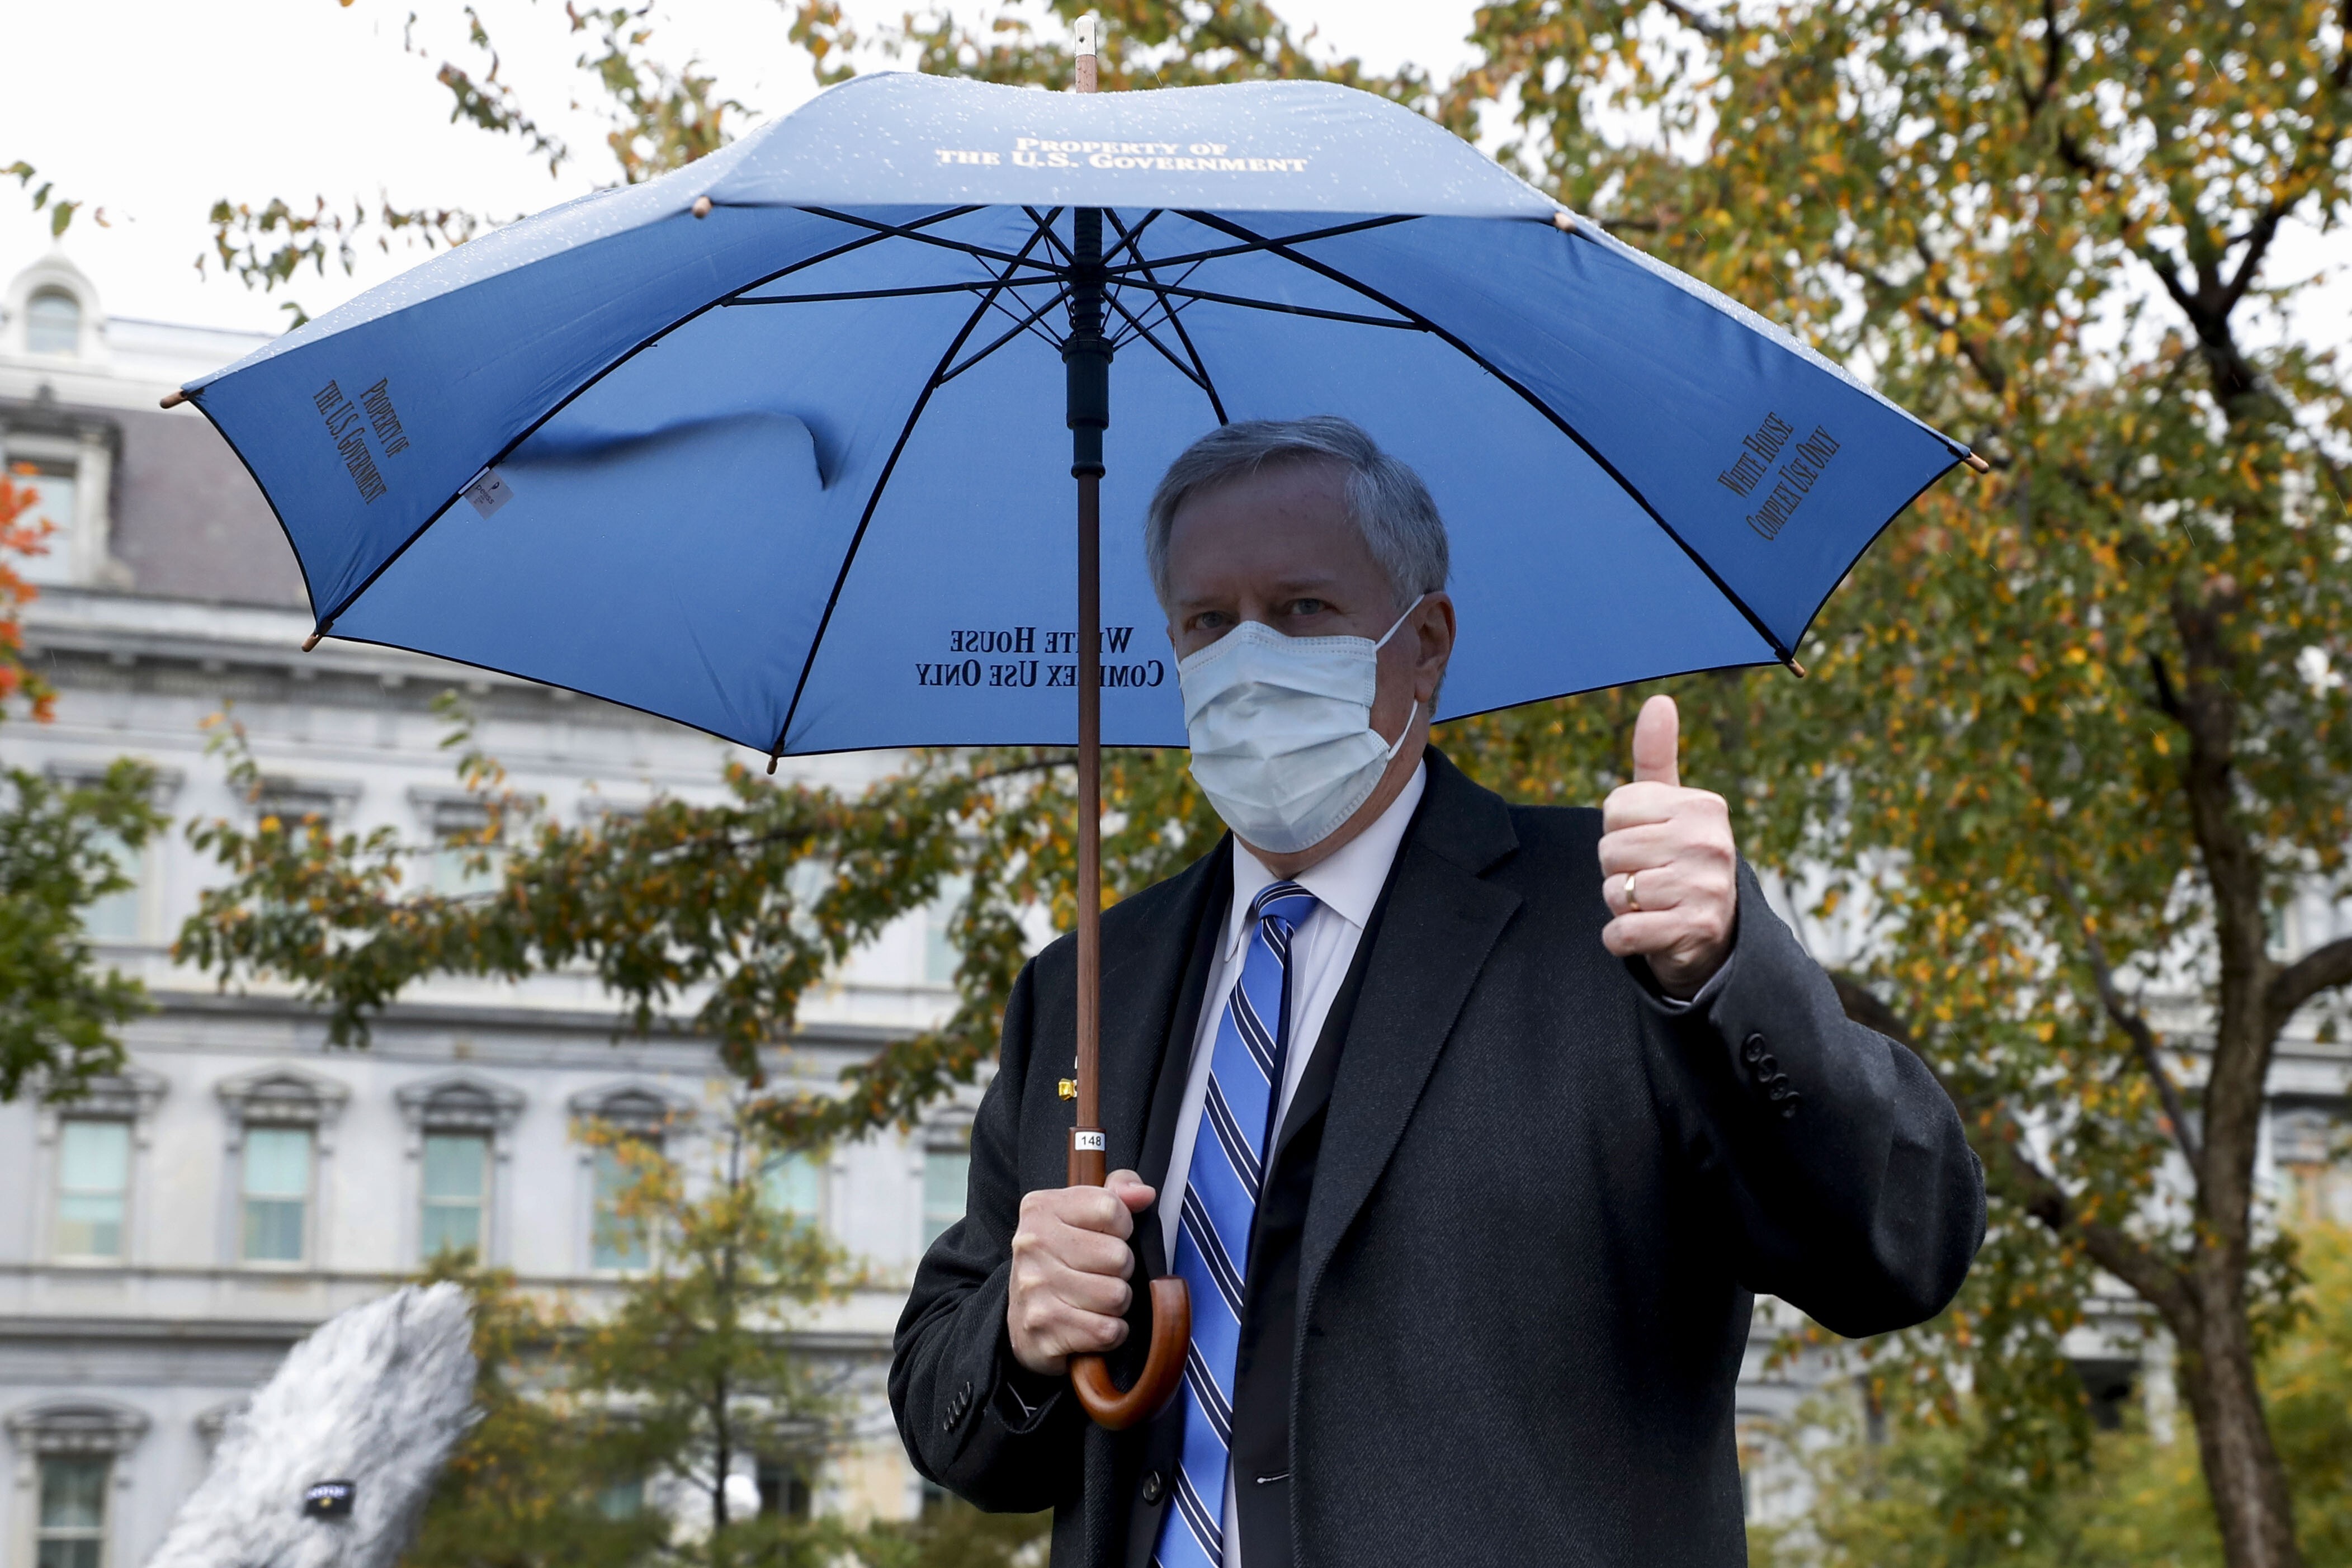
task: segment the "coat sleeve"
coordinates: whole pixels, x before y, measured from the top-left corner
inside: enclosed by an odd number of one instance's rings
[[[1923,1063],[1907,1048],[1846,1018],[1831,981],[1767,904],[1752,870],[1740,867],[1737,937],[1723,981],[1703,1006],[1677,1014],[1661,1003],[1653,1009],[1681,1084],[1696,1154],[1713,1169],[1731,1212],[1743,1286],[1786,1300],[1833,1331],[1853,1338],[1907,1327],[1937,1314],[1958,1290],[1985,1233],[1984,1175],[1954,1106]]]
[[[1032,1378],[1013,1358],[1006,1327],[1010,1251],[1023,1194],[1017,1160],[1020,1110],[1030,1056],[1034,961],[1019,976],[1006,1007],[999,1067],[974,1120],[966,1213],[928,1249],[896,1331],[889,1379],[891,1406],[907,1451],[921,1474],[985,1510],[1036,1512],[1063,1501],[1080,1476],[1081,1418],[1065,1381]]]

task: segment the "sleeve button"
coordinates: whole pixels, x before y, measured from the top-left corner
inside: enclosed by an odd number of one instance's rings
[[[1141,1497],[1146,1505],[1157,1505],[1165,1493],[1165,1479],[1160,1470],[1154,1469],[1146,1473],[1141,1482]]]

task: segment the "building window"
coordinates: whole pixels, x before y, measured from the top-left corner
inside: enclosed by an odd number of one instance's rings
[[[924,980],[931,984],[953,984],[961,956],[952,939],[953,921],[969,895],[971,882],[965,878],[950,878],[942,882],[939,898],[924,910],[925,950],[924,958]]]
[[[478,1262],[484,1256],[490,1162],[490,1141],[485,1134],[467,1132],[428,1132],[422,1147],[423,1196],[419,1250],[427,1260],[446,1252],[471,1251]]]
[[[135,942],[144,935],[143,899],[148,860],[146,847],[131,847],[119,835],[102,831],[93,835],[92,845],[112,861],[131,885],[96,899],[83,911],[83,926],[88,935],[97,942]]]
[[[106,1501],[112,1459],[100,1456],[52,1455],[40,1458],[38,1511],[37,1522],[37,1568],[102,1568],[106,1538]]]
[[[622,1272],[644,1269],[649,1261],[645,1220],[624,1213],[624,1197],[644,1174],[643,1161],[646,1155],[659,1156],[658,1142],[638,1135],[629,1138],[630,1152],[611,1143],[595,1148],[593,1162],[593,1213],[591,1244],[591,1267],[597,1272]]]
[[[597,1495],[597,1510],[609,1521],[623,1521],[637,1518],[644,1510],[645,1487],[642,1479],[634,1478],[610,1482]]]
[[[964,1216],[971,1161],[968,1142],[960,1141],[952,1144],[938,1140],[926,1149],[923,1175],[923,1247],[928,1248],[943,1232]]]
[[[501,884],[505,849],[492,838],[493,821],[488,807],[481,801],[470,798],[462,800],[438,800],[429,804],[428,819],[435,848],[432,876],[433,890],[448,897],[465,897],[494,890]]]
[[[509,1086],[468,1073],[457,1073],[402,1085],[394,1096],[408,1132],[404,1152],[416,1169],[417,1259],[427,1263],[442,1251],[471,1248],[478,1263],[488,1265],[505,1261],[498,1205],[504,1190],[499,1184],[511,1155],[511,1131],[523,1108],[523,1096]]]
[[[246,1131],[242,1164],[242,1258],[247,1262],[299,1263],[304,1261],[313,1173],[314,1132],[308,1127],[254,1127]]]
[[[822,1226],[824,1218],[824,1168],[817,1159],[807,1152],[798,1151],[775,1156],[767,1163],[761,1173],[761,1199],[773,1213],[811,1226]]]
[[[36,547],[38,552],[26,554],[14,563],[20,577],[37,585],[69,584],[75,579],[73,542],[77,515],[79,466],[72,459],[27,458],[12,450],[8,479],[20,500],[29,491],[33,504],[17,517],[19,526],[34,529],[48,525]]]
[[[60,1123],[55,1251],[61,1258],[117,1260],[122,1258],[131,1143],[130,1124],[124,1121],[74,1118]]]
[[[37,354],[73,355],[79,353],[82,314],[79,303],[69,292],[54,288],[35,291],[26,306],[26,351]]]
[[[756,1480],[761,1516],[806,1521],[812,1513],[813,1489],[803,1468],[791,1460],[762,1457],[757,1463]]]

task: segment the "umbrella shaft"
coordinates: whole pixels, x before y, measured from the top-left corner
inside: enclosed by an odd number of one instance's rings
[[[1102,215],[1098,208],[1074,211],[1069,335],[1065,346],[1068,425],[1073,436],[1073,472],[1077,483],[1077,656],[1078,740],[1076,908],[1076,1113],[1069,1160],[1069,1184],[1102,1184],[1108,1163],[1099,1121],[1100,917],[1101,904],[1100,795],[1099,542],[1103,437],[1108,426],[1110,346],[1103,332]]]

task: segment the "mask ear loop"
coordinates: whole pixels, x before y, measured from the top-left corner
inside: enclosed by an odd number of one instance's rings
[[[1409,734],[1418,714],[1418,700],[1416,695],[1409,710],[1407,721],[1395,742],[1390,744],[1385,754],[1384,761],[1392,761]],[[1375,653],[1394,637],[1395,633],[1428,596],[1426,592],[1412,602],[1386,633],[1373,645]]]
[[[1373,646],[1376,652],[1393,637],[1395,633],[1429,595],[1424,593],[1409,605],[1389,629]]]

